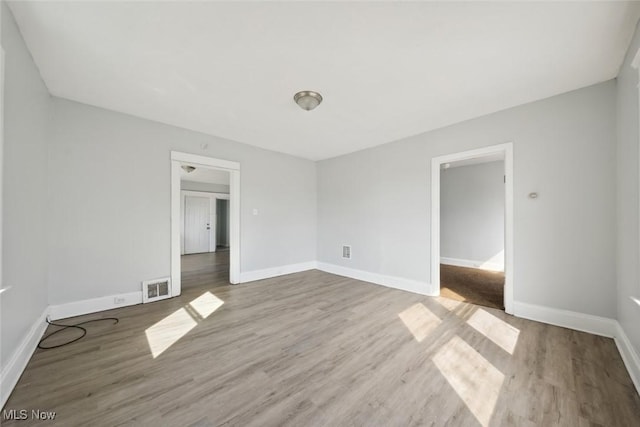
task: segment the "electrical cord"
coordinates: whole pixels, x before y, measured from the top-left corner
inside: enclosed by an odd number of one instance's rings
[[[43,337],[39,342],[37,347],[44,350],[57,348],[68,345],[77,341],[83,338],[87,333],[87,329],[82,326],[89,323],[100,321],[110,320],[114,321],[114,325],[118,323],[120,319],[113,317],[106,317],[108,318],[95,319],[82,322],[70,325],[59,324],[52,322],[47,318],[46,320],[49,325],[60,327],[63,328],[52,332]],[[65,342],[61,344],[50,346],[44,346],[42,343],[54,335],[65,330],[70,328],[78,329],[82,331],[82,335],[72,340]]]

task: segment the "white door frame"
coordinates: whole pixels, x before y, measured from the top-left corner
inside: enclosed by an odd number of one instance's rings
[[[240,282],[240,164],[236,162],[179,152],[171,151],[171,280],[172,296],[178,296],[181,292],[181,200],[180,175],[181,166],[186,164],[203,168],[222,170],[230,172],[230,191],[229,195],[230,205],[230,284],[236,284]]]
[[[513,256],[514,246],[513,231],[514,227],[513,212],[513,146],[511,142],[442,156],[432,158],[432,169],[431,192],[432,198],[431,221],[431,281],[433,294],[439,295],[440,289],[440,182],[441,164],[498,154],[504,154],[505,174],[505,276],[504,301],[506,313],[513,314],[514,292],[514,260]]]

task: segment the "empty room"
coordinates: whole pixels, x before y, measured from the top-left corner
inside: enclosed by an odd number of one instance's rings
[[[79,426],[638,426],[640,417],[640,1],[490,2],[310,1],[0,1],[1,46],[0,81],[1,250],[0,275],[0,424]]]

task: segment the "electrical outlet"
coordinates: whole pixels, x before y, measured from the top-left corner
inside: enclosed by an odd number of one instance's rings
[[[114,304],[121,304],[125,303],[125,298],[123,297],[114,297]]]

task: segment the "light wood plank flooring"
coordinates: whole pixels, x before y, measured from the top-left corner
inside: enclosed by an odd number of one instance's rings
[[[185,255],[181,255],[181,288],[200,287],[204,284],[210,283],[213,284],[228,284],[229,276],[229,260],[230,254],[229,249],[224,249],[218,248],[217,252]]]
[[[196,266],[186,273],[183,295],[178,298],[71,319],[75,321],[118,315],[120,324],[92,324],[85,339],[57,350],[37,350],[4,409],[32,408],[57,412],[57,418],[41,425],[88,426],[427,426],[635,426],[640,418],[640,401],[612,340],[516,318],[499,311],[441,298],[429,298],[316,271],[312,271],[230,287],[225,280],[209,280],[220,272],[204,272]],[[31,425],[32,421],[17,422],[5,421],[2,426]]]

